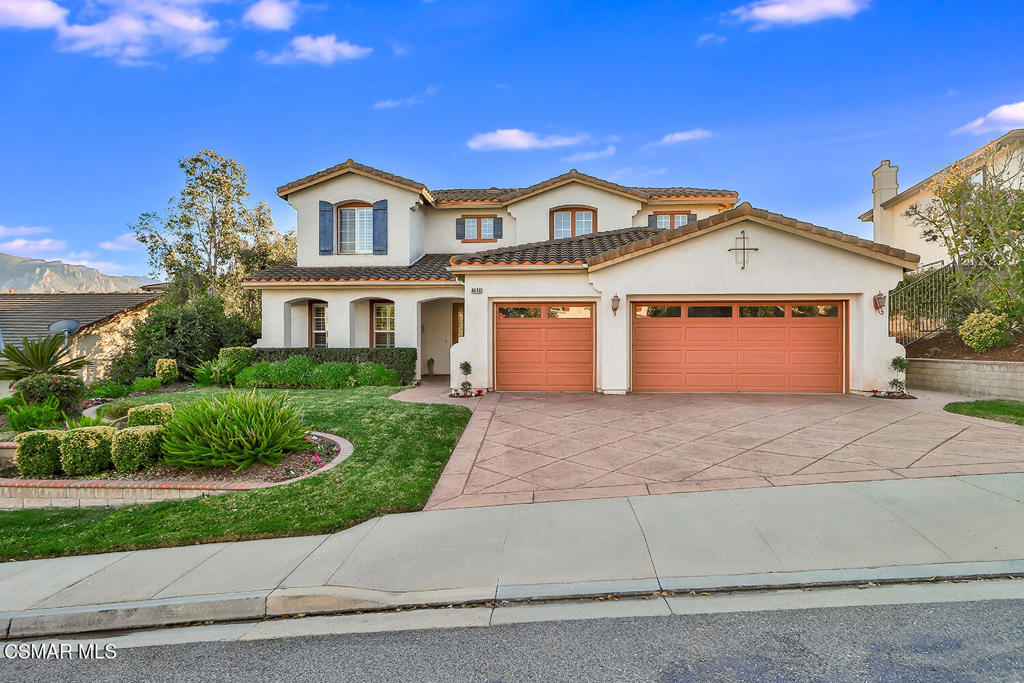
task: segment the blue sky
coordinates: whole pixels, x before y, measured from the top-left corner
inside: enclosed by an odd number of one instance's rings
[[[269,200],[279,230],[294,226],[294,212],[273,193],[277,186],[350,157],[437,187],[528,185],[572,168],[626,184],[733,188],[754,205],[864,236],[871,230],[855,217],[870,206],[870,171],[885,157],[900,165],[901,186],[908,186],[1011,128],[1024,126],[1024,75],[1020,36],[1024,7],[1018,2],[855,0],[785,0],[638,3],[522,1],[471,3],[450,0],[346,3],[232,0],[0,0],[0,251],[94,265],[113,274],[145,274],[145,255],[125,233],[139,212],[163,209],[182,181],[175,159],[209,147],[246,165],[253,197]]]

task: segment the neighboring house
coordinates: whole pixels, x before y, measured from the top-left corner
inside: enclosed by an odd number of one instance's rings
[[[897,176],[899,167],[891,164],[889,160],[883,160],[873,172],[873,208],[865,212],[858,217],[862,222],[873,222],[873,240],[921,255],[920,267],[943,265],[950,262],[950,257],[942,241],[928,241],[923,237],[921,228],[914,225],[912,220],[903,214],[915,203],[930,201],[933,196],[930,191],[931,182],[950,166],[900,192]],[[988,153],[1007,147],[1017,149],[1024,145],[1024,129],[1014,129],[956,162],[969,168],[980,167]]]
[[[5,343],[21,347],[23,338],[34,339],[49,335],[48,326],[57,321],[70,319],[77,320],[82,328],[69,338],[74,356],[85,355],[93,362],[81,372],[84,380],[93,381],[101,376],[112,359],[125,346],[125,335],[136,321],[148,315],[148,309],[163,296],[158,292],[117,292],[105,293],[0,294],[0,332]]]
[[[690,391],[867,391],[885,386],[891,377],[887,363],[903,349],[888,336],[886,316],[873,310],[873,296],[891,289],[918,260],[913,254],[743,205],[734,191],[676,187],[627,187],[572,171],[526,188],[440,190],[350,161],[280,187],[277,192],[297,210],[298,261],[255,273],[243,285],[262,292],[262,347],[416,347],[420,372],[451,373],[451,385],[459,385],[458,363],[469,360],[473,387],[503,390]]]

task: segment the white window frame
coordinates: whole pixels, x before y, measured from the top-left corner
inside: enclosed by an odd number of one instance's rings
[[[343,206],[338,208],[337,233],[338,254],[373,254],[373,206]],[[353,231],[352,240],[346,242],[343,238],[343,230],[345,222],[346,214],[351,216]]]
[[[328,328],[327,309],[327,303],[312,303],[310,308],[311,322],[311,346],[315,348],[325,348],[328,346],[327,341]]]
[[[395,306],[393,302],[385,302],[379,301],[372,304],[371,327],[371,337],[372,347],[377,348],[395,348]],[[378,321],[384,321],[385,325],[384,329],[378,329]],[[390,315],[386,311],[382,316],[379,311],[390,308]]]

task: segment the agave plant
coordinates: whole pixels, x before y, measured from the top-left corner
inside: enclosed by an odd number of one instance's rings
[[[70,343],[61,335],[50,335],[34,340],[22,337],[22,349],[10,343],[4,345],[0,353],[0,380],[16,381],[30,375],[40,373],[69,375],[91,363],[84,356],[70,359],[71,349]]]

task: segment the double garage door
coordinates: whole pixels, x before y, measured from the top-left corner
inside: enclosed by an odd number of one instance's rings
[[[839,393],[844,391],[844,306],[840,303],[799,303],[791,302],[721,303],[650,302],[630,305],[632,331],[631,384],[632,391],[721,392],[816,392]],[[589,391],[594,389],[595,328],[594,304],[533,302],[495,305],[495,386],[500,391]]]

